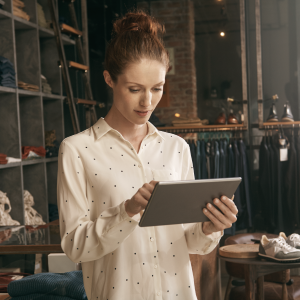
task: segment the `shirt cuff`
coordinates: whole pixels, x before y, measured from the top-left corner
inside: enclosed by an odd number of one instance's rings
[[[224,235],[224,231],[222,230],[223,231],[214,232],[208,235],[206,235],[204,234],[202,228],[203,230],[202,226],[203,226],[202,224],[204,223],[201,223],[200,228],[200,235],[201,235],[206,238],[210,239],[212,242],[216,242],[218,243],[223,235]]]

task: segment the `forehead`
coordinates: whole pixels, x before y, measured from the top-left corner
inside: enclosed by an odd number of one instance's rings
[[[120,81],[124,82],[128,82],[137,83],[141,85],[154,85],[160,82],[165,80],[166,71],[166,67],[161,63],[155,60],[146,59],[142,59],[141,61],[136,63],[132,63],[127,66],[123,72],[119,77]]]

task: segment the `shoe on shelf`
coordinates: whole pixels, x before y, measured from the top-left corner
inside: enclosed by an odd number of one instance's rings
[[[286,243],[293,247],[297,249],[300,249],[300,235],[295,233],[292,234],[287,237],[286,236],[284,232],[280,232],[279,235],[281,237],[285,239]]]
[[[288,101],[287,101],[285,105],[284,106],[284,111],[281,121],[286,122],[293,122],[294,120],[293,114],[292,114],[290,105]]]
[[[224,112],[221,112],[215,122],[216,125],[225,125],[226,123],[226,116]]]
[[[270,108],[269,117],[268,115],[267,122],[278,122],[278,117],[276,107],[274,101],[272,105]]]
[[[278,238],[268,239],[266,235],[263,235],[260,241],[259,250],[259,251],[258,255],[262,258],[268,259],[277,262],[288,262],[286,263],[300,261],[300,250],[293,247],[286,243],[285,239],[283,237],[279,236]]]
[[[230,124],[239,124],[238,120],[234,114],[233,115],[233,110],[231,109],[229,114],[228,117],[227,123]]]

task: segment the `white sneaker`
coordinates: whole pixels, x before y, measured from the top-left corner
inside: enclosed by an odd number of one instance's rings
[[[259,249],[259,256],[264,257],[262,258],[270,259],[277,262],[291,262],[300,261],[300,250],[293,247],[286,243],[284,237],[280,236],[277,238],[269,239],[264,235],[263,235],[260,242]]]
[[[300,235],[295,233],[292,234],[287,237],[286,236],[284,232],[280,232],[279,237],[281,237],[285,239],[286,243],[293,247],[297,249],[300,249]]]

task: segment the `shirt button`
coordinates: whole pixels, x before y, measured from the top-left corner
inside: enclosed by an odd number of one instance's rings
[[[157,292],[157,296],[160,296],[161,294],[161,292]]]
[[[150,241],[153,242],[154,240],[153,236],[152,238],[151,236]]]
[[[156,270],[158,266],[156,265],[154,265],[154,267]]]

